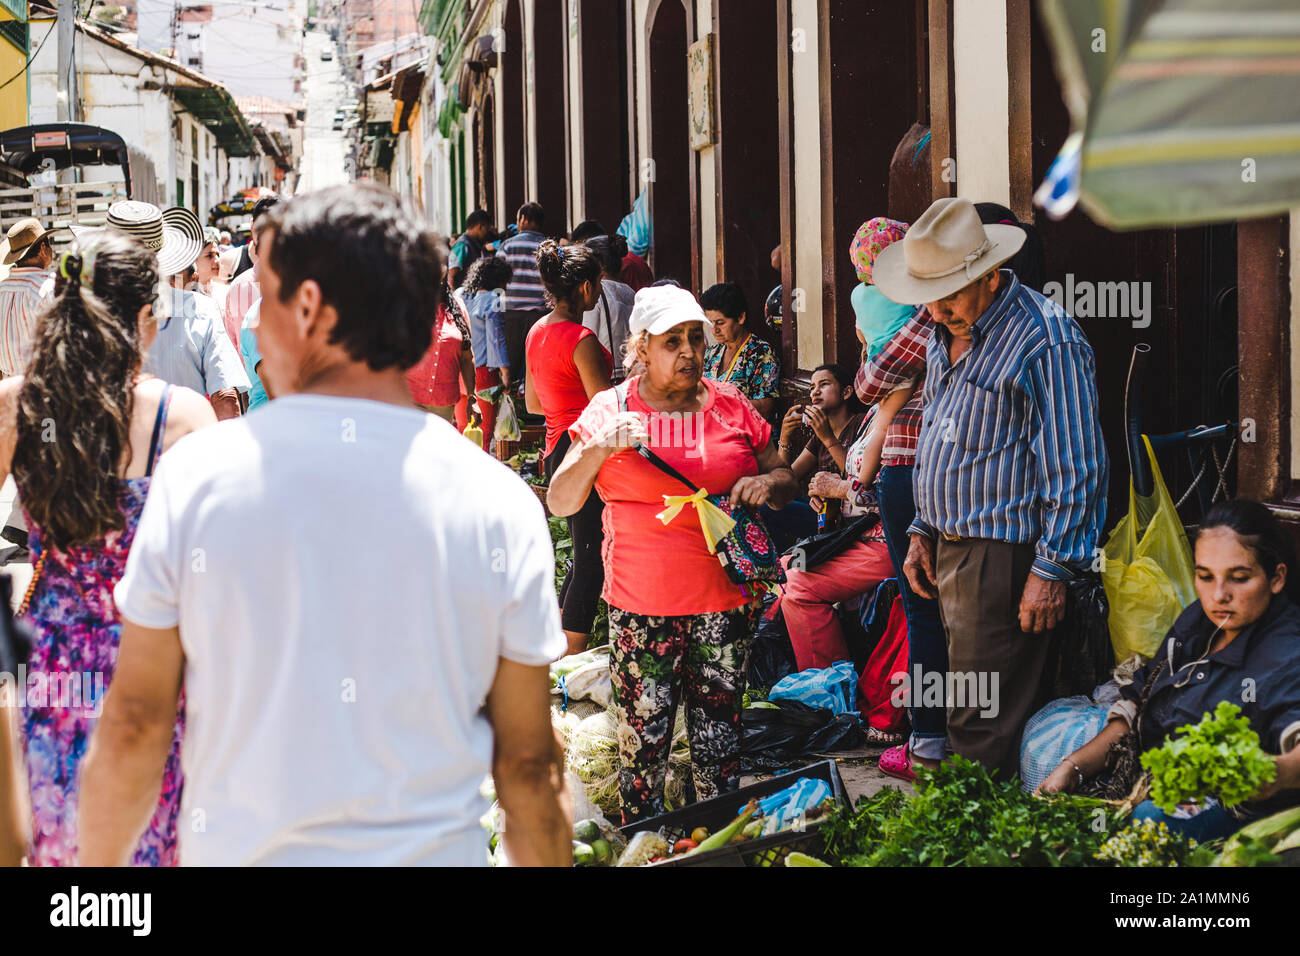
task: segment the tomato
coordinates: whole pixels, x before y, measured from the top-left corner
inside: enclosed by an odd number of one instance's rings
[[[694,849],[698,846],[698,841],[688,838],[684,838],[679,840],[673,845],[673,853],[684,853]]]

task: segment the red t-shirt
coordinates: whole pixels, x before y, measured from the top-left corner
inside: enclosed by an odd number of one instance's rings
[[[544,412],[546,423],[546,437],[544,457],[549,456],[558,440],[587,407],[588,397],[573,355],[581,339],[596,334],[577,321],[537,322],[529,332],[526,341],[527,372]],[[602,345],[601,349],[608,374],[612,374],[613,367],[612,356]]]
[[[603,514],[604,599],[611,605],[632,613],[673,616],[725,611],[746,604],[749,599],[730,581],[716,556],[709,552],[693,505],[688,505],[666,526],[655,516],[664,510],[664,495],[688,495],[690,490],[629,449],[609,457],[597,475],[595,488],[606,504]],[[653,412],[638,396],[639,376],[628,379],[628,411],[641,413],[650,437],[649,447],[696,485],[712,494],[728,494],[737,479],[758,474],[757,454],[771,442],[771,427],[733,384],[703,379],[709,394],[701,411],[692,415]],[[619,408],[614,388],[598,393],[569,431],[576,440],[588,441]]]
[[[653,284],[654,276],[644,258],[630,251],[622,261],[621,270],[621,280],[628,285],[635,291]]]

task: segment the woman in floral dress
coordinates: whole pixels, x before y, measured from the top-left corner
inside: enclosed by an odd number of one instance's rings
[[[711,325],[717,342],[706,350],[703,375],[708,378],[733,384],[752,402],[763,418],[771,420],[780,396],[780,367],[778,358],[769,344],[754,333],[747,315],[747,301],[738,283],[728,282],[712,286],[701,295],[700,304]]]
[[[116,663],[120,625],[111,591],[121,576],[158,457],[181,436],[216,420],[205,397],[140,374],[142,359],[158,330],[153,311],[159,287],[159,266],[153,253],[124,236],[104,229],[60,260],[56,298],[39,320],[26,373],[0,382],[0,479],[12,470],[27,519],[34,574],[20,612],[34,633],[21,726],[32,822],[27,860],[31,865],[73,865],[77,858],[78,776]],[[175,865],[177,844],[177,818],[182,782],[178,752],[184,722],[181,710],[165,771],[160,803],[133,856],[134,865]]]
[[[630,449],[641,441],[708,495],[729,493],[733,504],[782,506],[796,493],[795,478],[771,442],[771,427],[734,385],[702,378],[705,316],[689,291],[664,286],[639,291],[631,317],[625,365],[643,369],[615,388],[598,393],[568,431],[574,442],[551,481],[548,504],[555,515],[576,513],[594,487],[605,503],[604,596],[609,606],[613,708],[619,716],[620,786],[624,822],[662,813],[668,756],[677,704],[684,702],[695,793],[700,800],[738,788],[740,774],[739,735],[745,660],[754,619],[752,600],[731,580],[707,546],[694,508],[688,504],[674,515],[665,509],[665,496],[682,496],[683,487]]]

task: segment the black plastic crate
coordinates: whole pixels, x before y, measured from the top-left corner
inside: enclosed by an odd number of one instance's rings
[[[637,821],[622,828],[621,832],[629,839],[639,831],[661,832],[671,846],[702,825],[712,833],[734,821],[738,810],[754,798],[761,799],[785,789],[802,777],[827,781],[831,788],[831,797],[840,808],[848,805],[836,761],[828,759],[659,816]],[[824,817],[809,822],[803,831],[787,829],[759,838],[680,858],[669,858],[656,866],[756,866],[760,867],[781,865],[790,852],[797,851],[816,856],[823,850],[820,828]]]

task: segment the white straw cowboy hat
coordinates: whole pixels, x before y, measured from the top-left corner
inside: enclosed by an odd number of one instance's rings
[[[196,261],[205,244],[203,228],[197,216],[189,208],[173,207],[164,211],[154,204],[131,200],[113,203],[108,210],[106,227],[116,229],[134,238],[157,256],[160,276],[167,277],[181,272]]]
[[[919,305],[945,298],[977,280],[1014,256],[1026,240],[1026,232],[1017,226],[999,224],[983,225],[972,202],[965,199],[947,197],[936,200],[908,230],[902,241],[888,246],[878,254],[873,267],[873,281],[887,298],[900,304]]]

